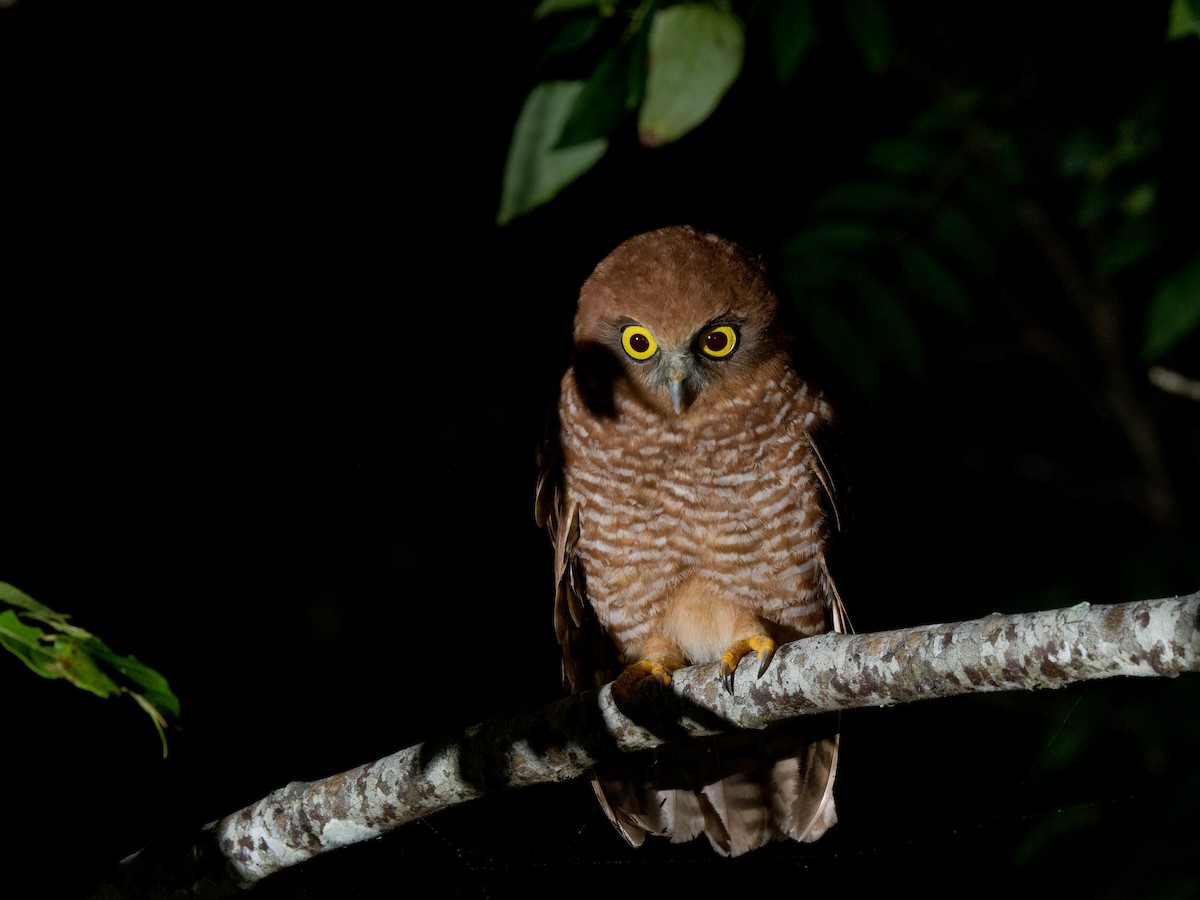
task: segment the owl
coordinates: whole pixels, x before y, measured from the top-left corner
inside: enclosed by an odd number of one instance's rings
[[[722,688],[736,693],[735,672],[742,657],[756,658],[751,677],[763,677],[779,644],[830,630],[846,631],[849,623],[826,564],[826,539],[835,524],[830,481],[813,436],[833,419],[828,402],[793,369],[790,337],[760,261],[722,237],[679,225],[634,236],[601,261],[582,286],[575,315],[573,360],[562,380],[555,421],[541,453],[535,517],[552,539],[556,588],[554,618],[566,686],[577,692],[609,683],[619,704],[652,684],[669,684],[674,669],[715,663]],[[591,778],[600,804],[619,834],[636,847],[653,834],[681,843],[704,834],[718,853],[734,857],[779,839],[815,840],[837,821],[832,791],[838,752],[837,722],[808,717],[767,727],[672,743],[596,767]]]

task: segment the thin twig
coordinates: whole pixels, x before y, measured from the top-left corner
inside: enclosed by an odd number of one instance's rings
[[[1148,372],[1148,377],[1151,383],[1164,391],[1193,400],[1200,401],[1200,381],[1189,378],[1179,373],[1160,366],[1153,366]]]

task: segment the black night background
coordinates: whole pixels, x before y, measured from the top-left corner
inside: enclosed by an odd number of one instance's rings
[[[322,778],[492,716],[559,698],[549,542],[532,521],[536,446],[569,354],[575,295],[593,265],[628,235],[683,221],[747,242],[784,275],[790,238],[816,222],[831,187],[863,181],[872,155],[954,92],[974,92],[981,127],[1019,162],[1020,176],[968,211],[992,254],[986,269],[960,273],[971,315],[961,320],[899,290],[903,321],[848,315],[856,341],[801,335],[805,371],[838,409],[847,519],[835,571],[858,632],[1200,590],[1200,402],[1154,387],[1140,353],[1150,297],[1198,253],[1195,105],[1200,37],[1167,40],[1171,4],[909,4],[887,7],[890,57],[877,73],[863,60],[838,5],[814,2],[818,39],[787,84],[771,78],[762,48],[773,3],[732,4],[747,23],[746,68],[715,114],[682,140],[650,151],[625,127],[599,164],[549,203],[501,227],[495,223],[507,150],[524,96],[545,73],[552,27],[532,21],[533,4],[171,4],[21,0],[0,6],[0,577],[165,674],[182,705],[166,759],[147,716],[128,698],[103,701],[0,656],[5,698],[0,759],[7,880],[27,879],[41,896],[83,897],[109,865],[144,845],[223,817],[291,781]],[[974,696],[844,714],[838,826],[815,845],[781,845],[729,862],[703,843],[627,849],[604,820],[585,779],[490,796],[271,877],[251,893],[268,898],[402,895],[433,879],[440,894],[476,899],[568,886],[647,897],[678,890],[1006,895],[1062,880],[1089,897],[1200,898],[1200,678],[1107,680],[1050,692]],[[1065,257],[1115,301],[1118,358],[1095,351],[1093,320],[1072,300]],[[1136,199],[1151,197],[1140,254],[1117,270],[1095,263]],[[1197,330],[1153,363],[1200,379]],[[1079,134],[1094,137],[1096,160],[1081,174],[1062,163]],[[1113,384],[1129,386],[1132,406],[1114,402]],[[1087,219],[1102,193],[1113,211]]]

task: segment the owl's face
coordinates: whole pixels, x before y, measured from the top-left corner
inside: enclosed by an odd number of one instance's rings
[[[665,324],[659,325],[652,320],[650,325],[624,315],[610,325],[614,337],[619,336],[620,352],[624,354],[625,368],[632,379],[644,387],[651,400],[661,400],[664,391],[674,414],[680,415],[690,407],[702,391],[724,374],[722,370],[732,361],[740,346],[743,318],[727,312],[703,324],[692,333],[681,333]]]
[[[782,352],[776,331],[777,301],[765,284],[761,267],[731,243],[687,228],[668,228],[638,236],[620,246],[598,266],[582,288],[576,322],[576,378],[612,391],[619,381],[629,388],[641,403],[666,416],[680,417],[737,389],[769,358]]]

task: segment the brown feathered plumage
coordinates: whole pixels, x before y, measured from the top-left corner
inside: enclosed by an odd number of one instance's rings
[[[633,237],[604,259],[582,286],[575,322],[576,355],[562,382],[556,429],[546,445],[536,511],[555,548],[555,623],[567,685],[578,692],[612,681],[619,701],[647,678],[669,683],[671,671],[685,665],[720,662],[725,687],[737,691],[732,676],[740,657],[754,653],[765,671],[778,644],[848,625],[825,563],[829,486],[812,434],[832,419],[829,406],[795,373],[775,297],[757,260],[724,238],[676,226]],[[650,833],[683,842],[704,833],[719,853],[736,856],[776,839],[814,840],[836,821],[832,791],[837,755],[836,722],[810,718],[765,729],[672,744],[598,768],[592,779],[602,806],[618,831],[635,847]]]

